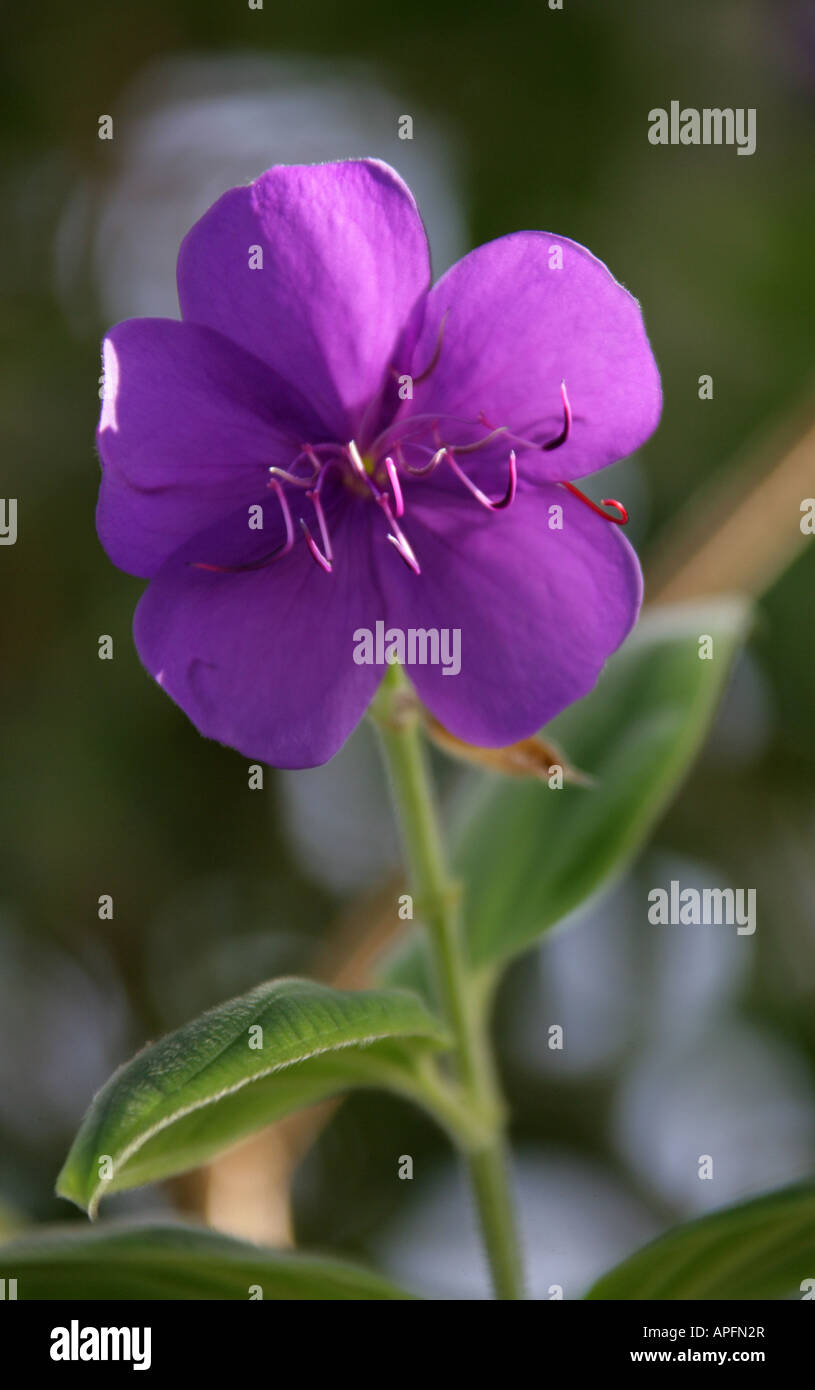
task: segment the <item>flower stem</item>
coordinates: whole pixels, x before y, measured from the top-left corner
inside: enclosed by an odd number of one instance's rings
[[[400,669],[391,666],[370,711],[380,736],[400,826],[416,911],[428,930],[440,999],[454,1039],[454,1055],[461,1100],[472,1115],[473,1124],[457,1138],[468,1167],[497,1298],[505,1299],[523,1298],[521,1266],[510,1187],[504,1131],[504,1111],[481,1007],[468,967],[462,943],[460,915],[460,889],[448,874],[416,704]]]

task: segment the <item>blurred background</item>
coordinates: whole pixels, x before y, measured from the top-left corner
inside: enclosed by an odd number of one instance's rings
[[[569,0],[556,12],[543,0],[416,0],[408,7],[353,0],[251,10],[245,0],[85,0],[5,8],[0,98],[2,496],[18,498],[18,542],[0,550],[0,1230],[79,1216],[52,1195],[55,1176],[91,1094],[138,1046],[268,975],[297,972],[362,984],[372,944],[387,934],[379,895],[397,866],[381,779],[366,729],[325,770],[267,775],[263,791],[250,791],[243,758],[203,739],[139,667],[129,626],[142,583],[112,569],[94,536],[100,335],[113,320],[139,314],[177,315],[173,265],[181,235],[221,192],[272,165],[374,154],[393,163],[415,190],[427,224],[437,274],[473,245],[520,228],[542,228],[585,242],[640,299],[666,391],[662,426],[640,455],[617,466],[600,486],[628,504],[651,595],[693,593],[701,546],[706,587],[761,590],[753,637],[696,769],[632,873],[612,894],[513,968],[500,995],[496,1029],[510,1101],[532,1294],[578,1297],[590,1278],[672,1221],[807,1173],[815,1161],[815,643],[812,626],[815,542],[798,527],[799,501],[815,494],[813,301],[815,297],[815,8],[806,0]],[[365,1094],[256,1141],[193,1178],[110,1201],[107,1213],[180,1211],[259,1240],[297,1240],[369,1258],[423,1289],[454,1297],[486,1292],[469,1206],[440,1135],[397,1100]],[[755,886],[760,927],[753,937],[650,928],[642,908],[648,886],[669,882]],[[676,99],[684,105],[757,108],[757,153],[649,145],[647,111]],[[716,1154],[715,1181],[697,1180],[696,1158]],[[397,1155],[414,1155],[414,1182],[397,1180]],[[567,1029],[565,1051],[547,1049],[551,1022]],[[113,895],[114,920],[98,920],[99,895]],[[114,660],[97,659],[99,635],[113,636]],[[99,116],[113,116],[114,139],[97,139]],[[399,116],[413,117],[413,140],[398,139]],[[699,400],[700,375],[713,377],[713,399]]]

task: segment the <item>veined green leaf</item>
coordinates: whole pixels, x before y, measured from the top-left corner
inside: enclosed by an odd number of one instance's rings
[[[113,1222],[93,1228],[74,1225],[48,1227],[0,1246],[0,1278],[17,1280],[17,1300],[249,1300],[252,1296],[270,1300],[401,1300],[414,1297],[377,1274],[333,1258],[263,1248],[201,1228],[179,1225],[152,1225],[141,1227]]]
[[[197,1166],[244,1137],[293,1110],[354,1086],[384,1087],[415,1096],[417,1064],[429,1049],[445,1045],[443,1030],[418,997],[395,989],[345,993],[305,980],[289,979],[265,983],[244,995],[216,1007],[141,1052],[119,1069],[93,1100],[58,1179],[57,1192],[94,1214],[103,1195],[161,1179]]]
[[[815,1280],[815,1183],[790,1187],[710,1214],[674,1228],[640,1250],[598,1280],[586,1296],[590,1300],[739,1300],[782,1299],[795,1295],[801,1297],[802,1285]]]

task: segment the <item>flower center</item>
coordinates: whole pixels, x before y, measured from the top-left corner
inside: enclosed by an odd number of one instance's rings
[[[194,567],[217,572],[236,573],[260,569],[290,552],[297,537],[289,498],[299,493],[312,512],[311,525],[302,514],[298,516],[299,526],[313,559],[328,574],[333,569],[333,551],[322,495],[326,478],[332,474],[356,496],[370,498],[381,508],[388,528],[387,538],[406,565],[417,575],[421,573],[419,561],[400,523],[406,509],[400,478],[426,478],[442,465],[448,467],[477,502],[491,513],[503,510],[512,504],[517,490],[516,449],[508,448],[508,483],[502,496],[493,500],[472,480],[459,460],[500,441],[526,449],[548,452],[560,448],[568,440],[572,426],[572,412],[565,382],[560,383],[564,422],[557,436],[541,442],[520,437],[504,426],[493,427],[482,412],[475,423],[444,416],[414,415],[395,421],[362,453],[354,439],[343,445],[335,443],[303,444],[288,470],[270,466],[268,485],[278,499],[285,525],[285,539],[272,553],[255,562],[235,567],[197,563]],[[624,506],[613,499],[603,499],[603,505],[615,509],[611,516],[570,482],[560,484],[606,520],[621,525],[629,520]],[[463,427],[485,431],[480,437],[462,442],[444,442],[443,433],[461,434]]]

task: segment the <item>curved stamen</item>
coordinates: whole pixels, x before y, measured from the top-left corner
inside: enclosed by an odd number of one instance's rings
[[[472,426],[472,421],[469,417],[424,413],[409,416],[402,419],[398,419],[381,432],[369,447],[368,451],[371,456],[378,457],[404,443],[409,443],[426,433],[429,428],[437,426],[440,420],[457,425]]]
[[[310,463],[314,471],[315,479],[318,478],[324,465],[320,461],[317,452],[318,448],[323,451],[336,452],[336,447],[329,444],[324,444],[316,446],[306,443],[302,447],[302,456],[306,457]],[[299,455],[295,462],[299,462]]]
[[[507,430],[506,437],[518,446],[535,450],[550,451],[557,449],[567,442],[570,435],[573,418],[572,411],[566,388],[565,381],[561,381],[561,395],[563,407],[563,426],[559,434],[554,438],[543,443],[523,437]],[[480,424],[488,425],[484,412],[480,412],[478,417]]]
[[[276,466],[270,466],[268,470],[271,477],[305,490],[314,486],[318,481],[327,464],[321,462],[317,455],[317,451],[341,452],[341,446],[331,443],[325,443],[314,446],[307,444],[302,445],[291,466],[291,470],[282,469]],[[304,478],[292,471],[303,458],[307,459],[312,469],[312,476]]]
[[[318,485],[307,493],[316,514],[322,541],[322,551],[311,534],[308,526],[303,518],[299,518],[299,522],[310,551],[314,559],[326,573],[331,573],[333,566],[333,552],[324,512],[319,494],[319,483],[322,479],[322,474]]]
[[[406,473],[414,477],[424,477],[435,470],[445,452],[446,445],[434,452],[428,446],[420,445],[413,446],[431,455],[428,464],[419,466],[408,464],[402,455],[402,465]]]
[[[268,486],[274,489],[280,504],[286,530],[286,537],[284,542],[259,560],[238,566],[226,566],[196,562],[191,562],[191,567],[210,572],[234,574],[259,570],[287,554],[292,548],[294,541],[294,530],[292,517],[288,501],[279,482],[272,478]]]
[[[310,478],[302,478],[276,466],[270,466],[268,470],[270,476],[270,480],[267,486],[272,487],[276,485],[276,480],[281,480],[286,483],[303,489],[307,489],[313,486],[317,476]]]
[[[299,522],[305,537],[306,542],[313,557],[320,567],[327,573],[332,573],[333,566],[332,562],[322,553],[314,540],[304,519],[300,517]]]
[[[457,453],[474,453],[490,443],[495,439],[508,433],[507,427],[503,426],[492,429],[493,430],[481,439],[469,444],[457,444],[453,446]]]
[[[615,499],[608,498],[602,499],[602,506],[583,493],[571,482],[564,481],[560,484],[598,515],[608,522],[618,525],[624,525],[628,523],[629,517],[627,510],[623,504]],[[609,515],[602,507],[613,507],[618,515]]]
[[[517,485],[517,468],[515,451],[511,450],[509,456],[509,479],[506,491],[502,498],[494,501],[487,496],[466,474],[457,463],[450,446],[443,446],[434,457],[432,461],[435,466],[445,458],[457,476],[481,505],[491,511],[503,510],[511,504],[515,497]]]
[[[511,449],[508,462],[509,468],[509,479],[506,493],[502,499],[496,502],[490,504],[491,510],[496,511],[505,509],[511,505],[515,498],[517,487],[517,468],[515,451]]]
[[[421,373],[413,377],[413,386],[421,383],[431,375],[437,365],[441,355],[445,324],[449,310],[446,310],[441,319],[435,347],[429,363]]]
[[[558,436],[540,446],[545,451],[550,451],[560,447],[568,441],[572,422],[572,413],[565,381],[562,379],[560,388],[563,407],[564,419],[563,428]]]
[[[294,529],[292,517],[288,501],[280,484],[274,480],[268,485],[273,488],[278,499],[283,514],[286,531],[286,539],[281,554],[287,554],[291,549],[294,542]]]

